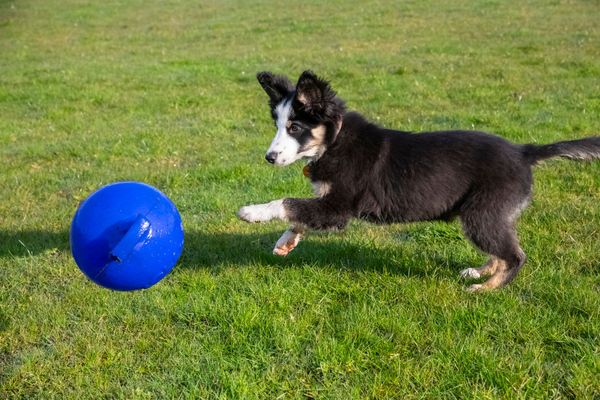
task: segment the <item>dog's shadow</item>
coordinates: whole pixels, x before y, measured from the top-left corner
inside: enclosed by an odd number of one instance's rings
[[[196,230],[186,230],[183,254],[176,268],[188,269],[203,268],[217,273],[224,268],[233,267],[271,266],[281,268],[300,268],[306,266],[337,268],[342,270],[383,272],[411,276],[426,276],[434,272],[439,273],[456,271],[465,267],[452,258],[420,251],[407,254],[402,245],[402,240],[398,240],[398,244],[393,246],[373,246],[366,244],[352,242],[337,234],[312,234],[301,242],[293,252],[286,257],[272,255],[272,248],[282,232],[278,231],[245,234],[241,233],[207,232]],[[0,258],[34,256],[49,251],[70,251],[69,232],[65,230],[51,231],[33,230],[0,231]]]
[[[210,233],[199,231],[186,233],[185,251],[180,262],[180,268],[203,268],[217,271],[225,267],[247,267],[263,265],[281,268],[298,268],[306,266],[333,268],[350,271],[366,271],[381,272],[411,276],[427,276],[435,270],[456,271],[465,266],[440,255],[421,253],[407,255],[400,240],[397,246],[374,247],[367,244],[349,242],[343,235],[331,234],[311,234],[299,243],[296,249],[284,258],[272,254],[273,245],[283,232],[253,233],[248,234],[232,233]]]

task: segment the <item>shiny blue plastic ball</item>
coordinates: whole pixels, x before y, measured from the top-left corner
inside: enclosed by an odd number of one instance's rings
[[[117,182],[100,188],[81,203],[73,218],[70,235],[72,254],[77,264],[87,277],[99,285],[116,290],[126,291],[147,288],[158,282],[171,271],[182,253],[184,238],[183,226],[178,210],[168,197],[154,187],[138,182]]]

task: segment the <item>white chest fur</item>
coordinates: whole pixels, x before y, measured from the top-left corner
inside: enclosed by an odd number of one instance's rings
[[[328,194],[332,186],[328,183],[323,181],[314,181],[316,182],[312,182],[313,191],[316,197],[323,197]]]

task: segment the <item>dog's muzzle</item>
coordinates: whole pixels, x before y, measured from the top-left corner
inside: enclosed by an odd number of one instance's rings
[[[266,154],[265,158],[269,163],[274,164],[277,158],[278,154],[279,153],[274,152],[270,152]]]

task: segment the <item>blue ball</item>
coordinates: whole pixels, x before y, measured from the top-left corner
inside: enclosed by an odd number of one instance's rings
[[[180,215],[176,207],[168,197],[154,187],[138,182],[117,182],[100,188],[81,203],[73,218],[70,234],[71,248],[74,259],[79,267],[89,279],[100,285],[110,289],[126,291],[151,287],[171,271],[182,253],[184,238],[183,227]]]

